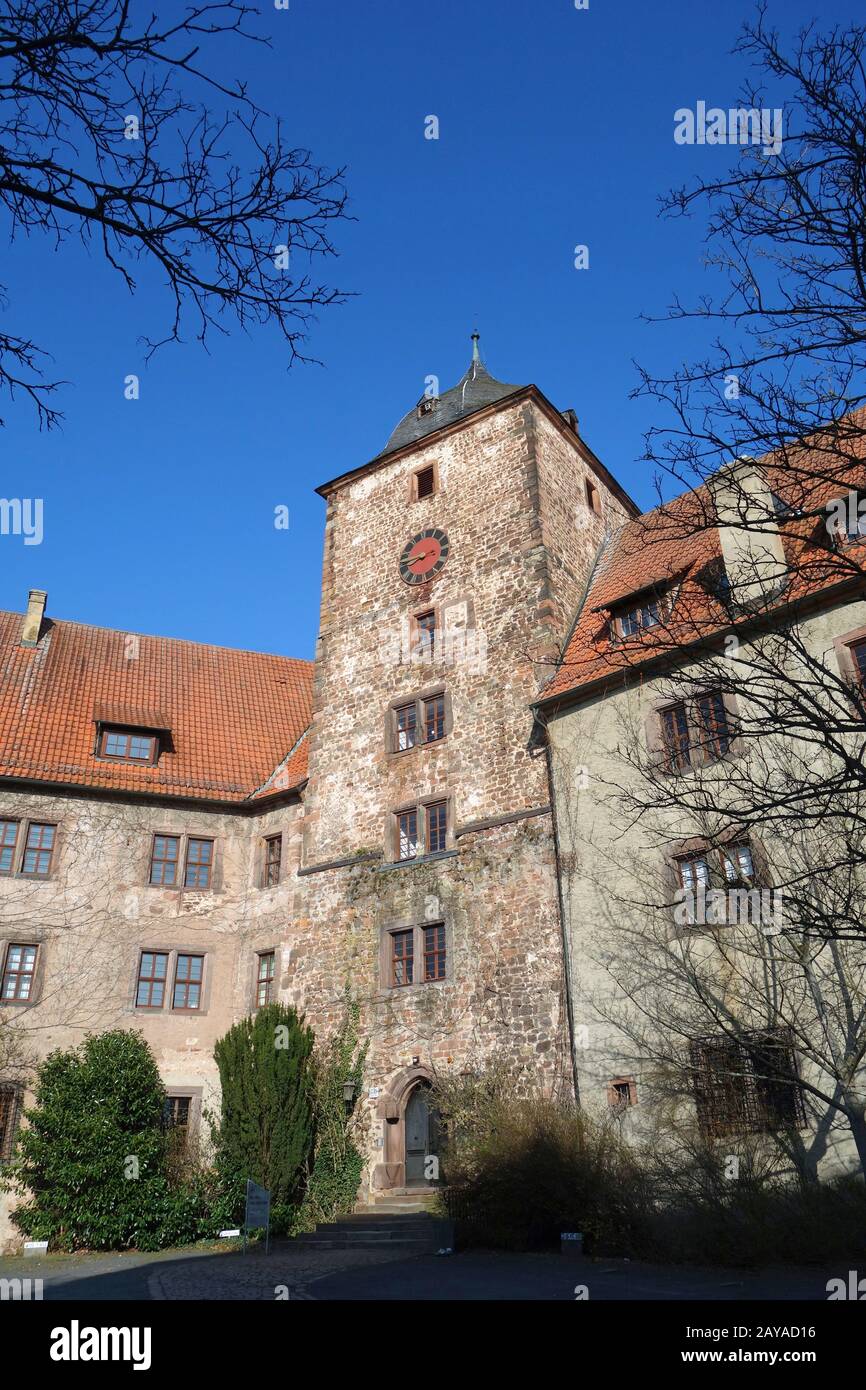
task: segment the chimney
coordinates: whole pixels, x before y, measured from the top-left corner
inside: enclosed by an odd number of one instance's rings
[[[29,593],[28,607],[24,620],[21,634],[20,645],[27,647],[36,647],[40,638],[47,599],[47,591],[33,589]]]
[[[773,496],[763,471],[752,457],[743,455],[726,465],[706,480],[715,504],[717,524],[725,567],[735,603],[743,609],[758,607],[778,594],[788,581],[788,564],[777,522]]]

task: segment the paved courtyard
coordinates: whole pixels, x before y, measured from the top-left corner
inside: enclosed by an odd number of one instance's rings
[[[45,1300],[223,1300],[410,1301],[487,1300],[573,1301],[584,1287],[590,1300],[743,1301],[772,1299],[825,1301],[827,1279],[848,1273],[840,1269],[776,1269],[757,1272],[651,1265],[618,1260],[596,1262],[550,1254],[507,1254],[479,1251],[444,1257],[421,1255],[406,1259],[385,1251],[312,1250],[280,1241],[267,1257],[258,1247],[248,1252],[203,1250],[99,1255],[51,1256],[40,1259],[0,1258],[0,1278],[42,1278]]]

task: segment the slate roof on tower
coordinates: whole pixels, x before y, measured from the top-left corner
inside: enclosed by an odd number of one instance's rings
[[[473,334],[473,356],[469,368],[458,383],[437,398],[423,397],[401,420],[392,433],[385,447],[376,458],[381,458],[418,441],[429,435],[521,390],[524,386],[500,382],[491,376],[481,360],[478,348],[478,334]],[[428,409],[422,409],[429,402]]]

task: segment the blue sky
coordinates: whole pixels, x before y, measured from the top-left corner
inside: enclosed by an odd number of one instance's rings
[[[59,253],[37,240],[5,246],[0,276],[10,297],[2,322],[52,351],[55,375],[70,381],[59,402],[67,417],[61,431],[40,434],[28,409],[3,407],[8,427],[0,433],[4,496],[44,498],[45,540],[37,547],[0,535],[0,607],[21,611],[30,587],[47,587],[51,616],[309,658],[318,626],[323,504],[313,487],[373,457],[434,373],[444,390],[466,370],[475,325],[489,370],[506,382],[535,382],[558,407],[575,407],[587,442],[642,505],[652,503],[652,479],[640,462],[643,431],[663,418],[652,403],[627,399],[636,382],[635,359],[657,372],[707,346],[700,330],[641,324],[641,313],[662,313],[675,292],[689,301],[707,288],[701,219],[673,222],[658,219],[657,195],[731,159],[726,147],[683,147],[673,142],[674,110],[697,103],[733,106],[747,69],[730,51],[752,3],[696,4],[678,0],[591,0],[588,12],[565,0],[448,0],[422,5],[392,0],[292,0],[288,12],[261,7],[260,29],[271,34],[273,49],[227,46],[218,62],[248,78],[253,93],[322,164],[346,166],[353,221],[335,229],[340,257],[326,273],[357,297],[320,317],[307,348],[325,364],[286,371],[286,353],[270,329],[213,341],[209,357],[194,341],[167,348],[145,366],[139,338],[163,329],[171,306],[156,276],[143,276],[134,299],[96,256],[71,243]],[[855,0],[771,0],[770,10],[786,34],[819,11],[823,26],[856,17]],[[126,402],[122,382],[131,371],[141,375],[141,398]],[[291,513],[287,532],[273,529],[274,507],[284,503]],[[591,250],[588,271],[572,266],[578,242]],[[439,116],[439,140],[424,139],[425,116]]]

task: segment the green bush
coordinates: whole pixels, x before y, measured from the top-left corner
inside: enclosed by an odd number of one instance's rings
[[[448,1182],[441,1195],[448,1214],[456,1220],[459,1243],[509,1249],[557,1247],[562,1231],[581,1231],[587,1253],[628,1253],[644,1235],[647,1215],[645,1185],[636,1161],[613,1127],[595,1122],[574,1106],[538,1094],[516,1095],[514,1079],[495,1071],[482,1080],[434,1085],[433,1097],[442,1117],[444,1137],[443,1170]]]
[[[274,1234],[289,1228],[299,1203],[313,1142],[314,1128],[310,1059],[314,1036],[294,1009],[275,1002],[235,1025],[216,1045],[214,1054],[220,1073],[222,1095],[220,1120],[213,1132],[221,1209],[227,1221],[233,1224],[243,1220],[246,1180],[251,1179],[271,1192],[271,1223]]]
[[[353,1140],[351,1119],[346,1114],[344,1085],[351,1081],[356,1096],[360,1093],[367,1045],[359,1046],[358,1030],[359,1008],[351,999],[347,988],[345,992],[345,1014],[337,1031],[313,1062],[316,1141],[313,1163],[302,1205],[293,1225],[295,1231],[312,1229],[317,1223],[328,1221],[351,1210],[356,1199],[364,1165],[363,1157]]]
[[[822,1264],[834,1260],[861,1259],[866,1238],[866,1185],[860,1177],[842,1177],[826,1183],[796,1184],[778,1175],[766,1182],[749,1175],[727,1185],[727,1190],[717,1196],[707,1193],[658,1204],[637,1253],[646,1258],[682,1263],[697,1263],[744,1267],[760,1267],[775,1264]]]
[[[56,1250],[153,1248],[198,1238],[202,1214],[196,1192],[173,1191],[168,1176],[166,1139],[162,1122],[165,1094],[153,1056],[140,1033],[117,1030],[86,1038],[79,1048],[51,1053],[39,1067],[33,1108],[25,1112],[29,1127],[20,1131],[17,1160],[10,1168],[7,1185],[25,1196],[12,1218],[27,1238],[49,1241]]]
[[[459,1244],[509,1249],[554,1248],[562,1231],[582,1231],[587,1253],[667,1262],[752,1267],[783,1263],[803,1264],[862,1259],[866,1217],[866,1185],[858,1175],[820,1184],[779,1170],[758,1138],[739,1140],[739,1177],[728,1179],[726,1153],[685,1134],[663,1151],[626,1145],[614,1120],[603,1119],[530,1091],[520,1094],[520,1081],[495,1064],[486,1075],[436,1083],[433,1095],[444,1121],[443,1204],[455,1221]]]

